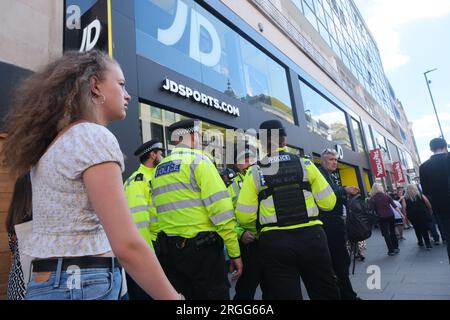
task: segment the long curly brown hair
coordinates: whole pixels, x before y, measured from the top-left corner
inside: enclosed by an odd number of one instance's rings
[[[22,82],[17,88],[13,97],[10,110],[5,119],[7,135],[1,154],[4,165],[17,175],[22,175],[36,164],[60,131],[72,123],[92,113],[92,102],[93,94],[91,93],[90,80],[94,76],[100,80],[104,80],[104,73],[112,63],[117,63],[106,54],[99,51],[94,50],[86,53],[68,52],[55,61],[47,65],[40,71],[33,74]]]

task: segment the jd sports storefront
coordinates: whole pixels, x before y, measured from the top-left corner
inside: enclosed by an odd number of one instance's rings
[[[167,128],[171,123],[187,117],[195,117],[204,120],[204,129],[215,129],[216,135],[204,137],[206,143],[213,142],[221,146],[225,145],[226,129],[239,128],[245,130],[258,127],[262,121],[276,118],[281,120],[287,129],[289,144],[295,152],[310,155],[316,155],[326,148],[337,148],[341,152],[340,178],[343,184],[356,183],[365,191],[372,180],[362,119],[325,90],[322,86],[290,60],[255,30],[251,28],[219,0],[144,0],[122,1],[66,0],[66,12],[64,49],[85,50],[96,46],[108,51],[122,66],[132,100],[126,120],[112,124],[110,128],[117,136],[122,149],[126,156],[126,175],[132,172],[138,164],[132,153],[142,142],[157,137],[164,141],[168,149]],[[322,117],[315,116],[318,111]]]

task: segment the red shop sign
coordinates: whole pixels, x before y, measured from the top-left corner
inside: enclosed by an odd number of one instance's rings
[[[393,162],[392,167],[393,165],[393,169],[395,176],[395,178],[398,183],[402,183],[406,182],[405,175],[400,161],[396,161],[398,162]]]
[[[381,149],[372,149],[374,150],[370,150],[370,159],[374,172],[376,178],[379,178],[387,176],[386,175],[382,156]]]

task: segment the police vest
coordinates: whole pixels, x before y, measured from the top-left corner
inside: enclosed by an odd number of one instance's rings
[[[311,192],[311,186],[309,182],[303,181],[303,169],[300,162],[302,160],[296,155],[282,151],[277,154],[267,158],[258,163],[260,170],[261,186],[267,187],[259,192],[258,197],[258,206],[257,229],[259,230],[263,227],[277,226],[282,227],[306,223],[312,220],[316,220],[318,217],[308,217],[306,203],[304,194],[304,190]],[[271,196],[272,196],[277,219],[277,223],[269,223],[261,226],[259,222],[259,207],[261,202]],[[277,165],[279,170],[274,172]]]

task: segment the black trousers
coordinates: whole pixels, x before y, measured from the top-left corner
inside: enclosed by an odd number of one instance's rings
[[[149,295],[133,280],[131,276],[126,273],[127,290],[128,294],[129,300],[153,300],[153,298]],[[159,251],[159,246],[157,241],[153,241],[152,243],[155,251],[155,253],[158,257]]]
[[[254,295],[259,284],[260,286],[262,275],[262,270],[258,247],[258,240],[255,240],[254,242],[247,244],[240,243],[241,256],[244,267],[242,274],[236,283],[235,288],[235,295],[233,300],[254,300]]]
[[[413,218],[412,216],[410,220],[414,228],[415,233],[419,244],[423,245],[424,241],[427,247],[431,247],[431,243],[429,235],[431,220],[418,217]]]
[[[158,238],[160,262],[167,277],[176,290],[184,295],[187,300],[229,300],[229,295],[228,280],[224,274],[225,260],[223,246],[223,240],[217,235],[214,242],[203,243],[199,245],[196,244],[198,238],[188,239],[177,237],[169,237],[161,232]]]
[[[398,240],[395,233],[395,220],[394,215],[390,217],[384,218],[380,218],[379,223],[381,232],[385,240],[389,252],[394,252],[395,249],[398,249]]]
[[[342,300],[352,300],[358,296],[353,290],[349,275],[349,269],[351,261],[347,248],[346,237],[346,230],[345,223],[342,217],[334,215],[330,216],[321,215],[320,219],[323,223],[323,228],[326,234],[330,253],[334,271],[337,277],[339,287]]]
[[[271,300],[302,300],[300,276],[308,292],[309,297],[315,300],[336,299],[340,298],[336,277],[333,270],[330,254],[328,248],[326,236],[321,226],[313,226],[287,230],[277,230],[262,232],[259,241],[259,247],[263,270],[263,277],[262,281],[263,285],[264,299]]]
[[[449,260],[450,263],[450,247],[449,243],[450,239],[450,216],[449,212],[442,213],[438,212],[438,217],[441,227],[442,227],[441,232],[442,238],[446,240],[447,251]]]
[[[126,275],[127,287],[129,300],[153,300],[152,297],[147,294],[127,273]]]

